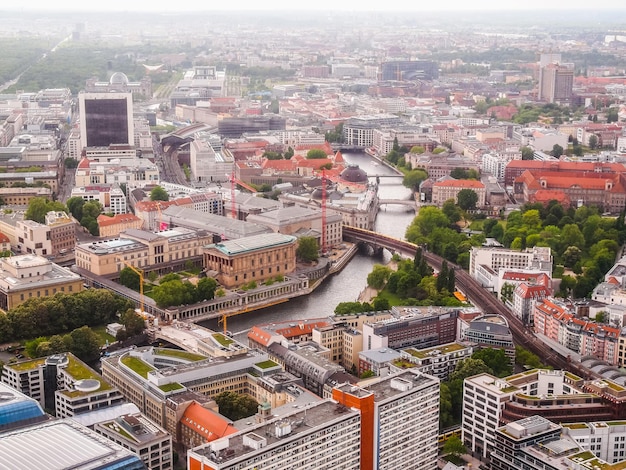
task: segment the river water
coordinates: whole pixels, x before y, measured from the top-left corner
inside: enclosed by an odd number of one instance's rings
[[[366,286],[366,279],[374,264],[388,262],[391,255],[384,250],[382,257],[374,257],[363,252],[359,252],[341,272],[329,278],[311,294],[293,299],[285,303],[251,312],[244,315],[235,316],[228,318],[228,330],[235,332],[240,332],[248,329],[257,324],[291,320],[326,317],[332,314],[338,302],[355,301]],[[375,227],[375,231],[399,238],[403,238],[407,227],[414,218],[414,211],[405,206],[398,205],[382,206],[377,216]],[[369,155],[362,153],[343,153],[344,160],[348,163],[357,164],[369,175],[395,175],[393,171],[385,166],[379,164]],[[379,199],[410,199],[410,190],[402,186],[402,176],[395,178],[380,178]],[[202,325],[212,329],[221,329],[216,320],[201,322]]]

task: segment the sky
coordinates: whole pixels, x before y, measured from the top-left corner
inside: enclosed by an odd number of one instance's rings
[[[431,11],[490,10],[543,10],[626,9],[625,2],[621,0],[526,0],[519,1],[493,0],[450,0],[443,2],[420,0],[311,0],[234,0],[228,1],[206,0],[185,0],[181,2],[166,0],[135,1],[121,0],[88,1],[78,2],[74,0],[56,0],[52,3],[48,0],[30,0],[26,2],[20,2],[16,9],[24,11],[48,11],[52,8],[56,11],[145,11],[149,7],[151,11],[244,11],[249,10],[280,11],[291,10],[302,11],[306,10],[351,11]]]

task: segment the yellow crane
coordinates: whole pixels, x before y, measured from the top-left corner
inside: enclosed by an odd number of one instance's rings
[[[144,309],[144,271],[134,266],[127,261],[124,261],[127,267],[139,275],[140,281],[140,313],[142,316],[145,314]]]
[[[218,325],[223,324],[223,333],[228,336],[229,334],[227,327],[227,321],[228,317],[239,315],[256,309],[250,307],[246,305],[243,309],[230,313],[225,313],[221,315],[218,319]],[[286,302],[289,300],[285,298],[283,299],[279,299],[262,305],[258,308],[264,308]]]

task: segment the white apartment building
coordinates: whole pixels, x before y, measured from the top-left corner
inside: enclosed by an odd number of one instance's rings
[[[365,148],[372,147],[374,143],[374,130],[386,127],[394,127],[400,125],[401,121],[399,117],[391,114],[379,114],[377,115],[366,115],[353,117],[344,123],[343,131],[344,137],[344,142],[348,145],[360,146]]]
[[[296,409],[290,406],[292,412],[277,415],[277,408],[269,421],[248,427],[239,432],[189,450],[187,456],[187,467],[217,470],[253,470],[261,467],[266,470],[291,470],[299,468],[310,470],[326,470],[332,468],[347,470],[360,470],[361,466],[361,416],[358,410],[343,406],[330,400],[326,400]]]
[[[75,187],[83,187],[97,185],[115,185],[126,184],[129,189],[132,188],[142,187],[152,184],[159,184],[160,178],[158,166],[148,160],[138,159],[123,161],[116,159],[103,162],[94,160],[84,159],[80,162],[76,170],[75,177]]]
[[[482,173],[487,173],[492,175],[497,178],[498,181],[503,181],[504,179],[505,169],[507,165],[513,158],[509,155],[504,156],[497,153],[487,153],[482,156]]]
[[[495,430],[499,425],[499,420],[505,403],[511,399],[512,395],[518,391],[517,387],[512,387],[503,379],[498,379],[489,374],[481,374],[464,380],[463,397],[462,439],[469,449],[485,459],[493,449],[495,444]]]
[[[500,268],[515,269],[539,269],[547,273],[552,276],[552,261],[551,249],[548,247],[535,247],[520,251],[502,248],[478,247],[473,247],[470,253],[470,260],[469,273],[480,281],[477,275],[480,266],[485,266],[496,273]]]

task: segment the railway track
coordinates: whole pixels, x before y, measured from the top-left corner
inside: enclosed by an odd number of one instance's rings
[[[558,369],[567,370],[585,379],[600,378],[600,375],[563,355],[535,336],[532,331],[527,329],[518,317],[492,293],[484,289],[482,285],[472,277],[461,267],[448,262],[448,267],[454,267],[456,285],[472,303],[486,313],[494,313],[502,315],[507,321],[515,343],[539,356],[544,363]],[[346,238],[371,244],[409,255],[414,256],[418,246],[409,242],[366,230],[352,227],[344,227],[344,234]],[[430,265],[440,271],[444,259],[436,254],[423,250],[423,256]]]

